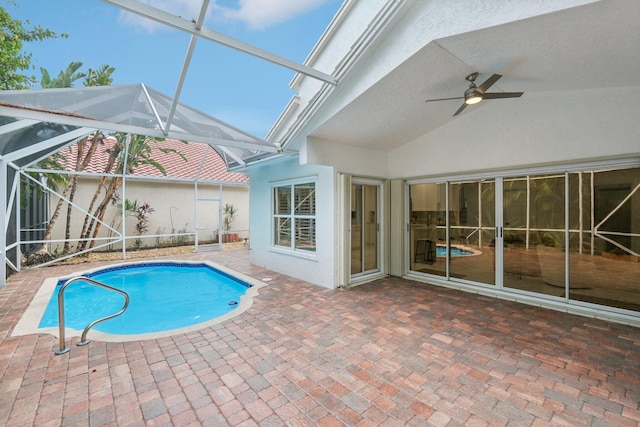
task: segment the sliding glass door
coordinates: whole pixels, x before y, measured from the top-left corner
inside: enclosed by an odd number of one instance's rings
[[[569,174],[569,281],[568,286],[570,299],[581,302],[611,306],[640,312],[640,167],[623,169],[577,172]]]
[[[563,172],[552,174],[526,174],[479,180],[460,180],[408,183],[409,204],[408,239],[409,269],[412,273],[430,275],[439,279],[481,286],[491,286],[506,292],[523,293],[569,302],[603,305],[619,309],[640,311],[640,186],[640,167]]]
[[[457,278],[467,281],[478,282],[491,285],[495,284],[495,180],[481,181],[455,182],[449,183],[449,223],[450,233],[448,255],[449,253],[450,277]]]
[[[447,238],[446,217],[446,183],[421,183],[409,186],[410,208],[410,268],[414,271],[441,276],[447,276],[447,259],[441,255]]]
[[[565,174],[558,175],[524,176],[504,179],[503,184],[503,268],[504,278],[503,282],[505,287],[561,297],[565,295]]]
[[[409,186],[410,206],[410,249],[410,269],[413,271],[486,284],[495,284],[495,180],[480,180],[473,181],[442,183],[417,183]]]

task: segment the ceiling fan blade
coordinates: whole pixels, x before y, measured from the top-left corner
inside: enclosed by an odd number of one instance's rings
[[[483,99],[494,99],[511,98],[515,98],[519,97],[523,95],[523,92],[504,92],[500,93],[484,93],[483,95]]]
[[[464,102],[459,109],[455,112],[453,116],[456,116],[460,114],[467,106],[466,102],[465,104]]]
[[[494,74],[486,80],[479,86],[478,85],[478,90],[484,93],[487,89],[488,89],[500,79],[503,76],[498,74]]]
[[[424,102],[444,101],[447,100],[452,100],[463,99],[463,97],[452,97],[450,98],[429,99]]]

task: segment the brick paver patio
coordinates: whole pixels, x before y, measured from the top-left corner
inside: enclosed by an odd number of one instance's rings
[[[571,425],[639,426],[640,420],[640,329],[394,278],[380,280],[348,290],[327,290],[250,265],[246,248],[183,256],[179,259],[208,259],[260,279],[271,278],[248,311],[222,324],[168,338],[122,343],[94,342],[79,348],[74,337],[70,353],[56,357],[57,339],[51,335],[9,336],[44,278],[80,270],[78,266],[60,266],[22,272],[10,278],[6,287],[0,290],[0,425],[16,426],[101,425],[119,426],[158,425],[192,426],[259,425],[379,426],[427,425],[516,426]]]

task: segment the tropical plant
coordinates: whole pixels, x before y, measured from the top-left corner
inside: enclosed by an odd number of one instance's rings
[[[86,75],[85,74],[84,86],[104,86],[111,85],[113,81],[111,75],[115,72],[115,68],[110,66],[104,63],[101,67],[96,70],[89,68]]]
[[[26,70],[32,69],[31,60],[32,54],[23,52],[23,43],[61,37],[68,38],[67,34],[57,34],[51,30],[36,26],[30,29],[24,27],[30,25],[30,21],[21,21],[12,18],[5,8],[0,6],[0,46],[3,46],[0,50],[0,90],[29,89],[36,81],[35,76],[24,74]],[[15,6],[16,2],[8,2]]]
[[[164,153],[175,153],[186,161],[186,157],[177,150],[164,148],[158,145],[164,138],[153,138],[142,135],[131,135],[120,132],[115,132],[116,143],[108,150],[109,158],[105,173],[109,173],[113,170],[114,175],[106,187],[106,176],[101,180],[95,193],[88,211],[94,214],[86,216],[80,238],[82,240],[78,246],[78,250],[83,250],[87,247],[87,243],[91,240],[88,247],[92,248],[100,230],[104,216],[109,205],[114,199],[116,192],[121,185],[123,174],[132,174],[138,166],[150,165],[166,176],[166,170],[161,164],[152,158],[153,150],[152,142],[158,150]],[[105,193],[101,201],[93,211],[93,207],[104,187]],[[127,143],[129,137],[128,150],[125,150]],[[129,154],[125,159],[125,151]]]
[[[84,64],[81,62],[71,62],[65,70],[61,70],[56,78],[51,79],[49,72],[44,68],[40,68],[42,76],[40,82],[40,84],[43,89],[52,88],[67,88],[72,87],[74,82],[82,78],[86,77],[86,73],[76,71]]]
[[[77,150],[75,170],[77,173],[86,169],[98,146],[104,144],[104,134],[99,130],[92,135],[90,143],[88,137],[81,139],[76,145]],[[74,199],[77,188],[78,179],[78,175],[74,174],[69,183],[69,189],[65,234],[65,242],[63,248],[63,253],[65,254],[69,253],[71,249],[69,240],[70,238],[71,220],[72,214],[72,203]],[[63,202],[61,198],[58,203]]]
[[[120,212],[115,213],[111,223],[112,228],[118,228],[122,223],[122,209],[124,212],[124,217],[136,217],[136,234],[140,236],[148,231],[148,227],[149,215],[155,211],[148,202],[140,203],[136,200],[125,199],[123,203],[117,203],[116,205],[120,211]],[[139,249],[142,245],[142,240],[138,238],[133,243],[134,248]]]
[[[55,173],[47,173],[43,174],[36,172],[27,172],[27,175],[31,176],[35,181],[39,181],[43,175],[45,177],[47,187],[56,190],[67,185],[66,175]],[[57,152],[45,159],[41,160],[38,164],[39,169],[62,170],[63,168],[62,163],[66,161],[66,157],[59,152]],[[25,207],[29,199],[34,196],[33,192],[36,188],[36,187],[23,181],[21,187],[21,207]],[[39,191],[38,198],[43,192]]]
[[[140,236],[148,231],[149,215],[155,211],[148,202],[143,203],[138,205],[136,199],[134,207],[136,213],[135,216],[137,221],[136,224],[136,234]],[[142,240],[138,237],[134,242],[134,247],[139,249],[142,245]]]
[[[53,228],[56,223],[65,200],[68,200],[65,235],[65,242],[61,253],[66,254],[71,251],[70,240],[70,235],[72,211],[72,205],[77,187],[78,175],[73,175],[71,179],[67,180],[65,175],[53,173],[47,173],[47,179],[59,183],[64,182],[65,186],[61,198],[59,199],[42,238],[43,242],[40,247],[35,253],[42,260],[48,259],[48,241],[50,240]],[[76,72],[82,66],[82,62],[71,62],[64,71],[61,71],[55,79],[51,79],[47,70],[41,68],[42,75],[41,84],[43,88],[60,88],[72,86],[75,81],[84,77],[84,86],[93,86],[99,83],[106,84],[111,84],[113,80],[111,76],[115,69],[105,64],[97,71],[89,69],[88,74]],[[76,145],[77,149],[75,167],[75,172],[81,172],[87,167],[98,147],[104,143],[104,136],[101,130],[97,130],[92,136],[81,139]],[[59,162],[53,167],[47,167],[47,164],[62,155],[56,153],[49,158],[37,163],[41,169],[48,168],[54,170],[62,170],[63,166]]]
[[[239,210],[233,206],[235,205],[229,204],[225,204],[223,211],[223,230],[228,233],[231,229],[231,225],[238,211]]]
[[[84,171],[92,159],[98,147],[104,144],[104,135],[102,131],[98,130],[93,135],[90,141],[87,136],[77,143],[77,147],[78,153],[76,161],[76,171]],[[85,78],[83,83],[85,87],[89,86],[108,85],[112,83],[113,79],[111,75],[116,69],[107,65],[102,65],[99,70],[88,69],[88,74],[82,74]],[[78,174],[72,176],[67,213],[65,235],[65,241],[63,251],[65,254],[70,252],[70,237],[72,210],[72,203],[74,199],[77,188],[78,180]]]
[[[107,149],[106,151],[109,155],[107,162],[103,170],[103,174],[107,174],[111,172],[122,149],[122,144],[116,138],[116,142],[112,147]],[[99,181],[97,189],[94,194],[87,210],[88,213],[92,211],[99,196],[102,188],[104,188],[108,178],[106,175],[102,175]],[[90,215],[86,215],[84,220],[82,229],[80,235],[81,238],[90,234],[89,229],[91,217]],[[78,245],[78,251],[84,250],[86,246],[86,241],[81,241]]]

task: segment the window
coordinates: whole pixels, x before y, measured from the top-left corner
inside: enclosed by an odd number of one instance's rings
[[[304,182],[275,186],[273,192],[274,199],[273,208],[273,226],[274,246],[299,251],[316,252],[316,209],[315,182]]]

